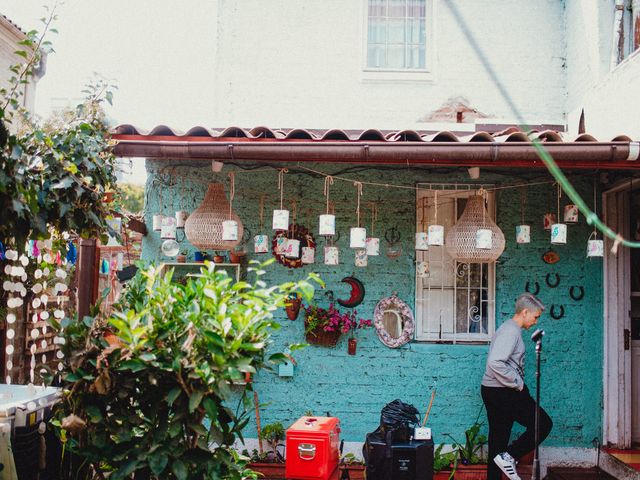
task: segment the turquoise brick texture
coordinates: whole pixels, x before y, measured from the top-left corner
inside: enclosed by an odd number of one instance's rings
[[[532,244],[516,245],[514,228],[521,220],[519,189],[497,190],[497,222],[505,234],[508,243],[496,269],[496,325],[510,318],[515,298],[523,292],[527,281],[540,284],[540,298],[548,305],[564,305],[565,316],[555,321],[546,312],[538,325],[546,330],[542,366],[542,403],[555,422],[547,445],[587,447],[594,437],[601,437],[602,409],[603,288],[601,259],[586,259],[584,250],[591,230],[582,216],[578,225],[569,225],[568,244],[553,247],[562,260],[553,266],[542,261],[542,255],[550,249],[549,232],[542,230],[543,213],[556,210],[555,187],[547,184],[528,187],[525,221],[531,225]],[[372,330],[360,332],[356,356],[348,356],[346,337],[334,348],[311,346],[294,355],[298,363],[294,378],[280,378],[276,372],[261,371],[254,384],[262,404],[261,423],[280,421],[287,426],[309,410],[320,416],[329,413],[342,421],[342,438],[348,441],[363,441],[366,433],[377,428],[381,407],[398,397],[425,412],[434,384],[438,390],[429,420],[436,442],[450,442],[445,433],[463,441],[463,431],[474,421],[482,406],[479,387],[489,346],[412,342],[396,350],[385,347]],[[355,268],[353,251],[348,248],[348,229],[355,224],[356,190],[351,182],[335,180],[330,196],[335,205],[341,260],[337,267],[322,264],[323,238],[316,235],[318,246],[316,264],[293,270],[274,263],[268,270],[266,281],[276,283],[303,278],[310,271],[318,272],[337,298],[348,298],[348,286],[339,280],[354,273],[366,286],[366,300],[357,308],[362,317],[371,318],[377,301],[395,292],[413,308],[415,301],[415,275],[413,241],[416,216],[415,191],[364,185],[362,203],[376,201],[379,210],[375,236],[384,237],[385,230],[395,225],[401,233],[403,255],[392,261],[385,256],[371,257],[367,268]],[[160,210],[167,215],[179,209],[191,211],[199,205],[209,182],[223,182],[229,195],[227,172],[234,168],[226,165],[222,173],[212,173],[209,165],[171,162],[147,160],[146,224],[150,228],[152,215]],[[271,233],[271,211],[279,206],[276,169],[237,170],[233,207],[252,234]],[[290,209],[292,198],[297,202],[298,222],[317,232],[317,216],[324,211],[323,177],[291,167],[285,178],[285,203]],[[443,182],[470,182],[464,168],[435,173],[413,168],[399,169],[351,167],[342,176],[361,181],[410,185]],[[283,327],[273,335],[272,351],[282,350],[286,345],[305,341],[302,313],[297,321],[288,321],[283,310],[275,315]],[[515,171],[482,172],[481,182],[506,186],[523,181],[547,181],[551,178],[542,170],[534,174]],[[150,231],[143,241],[143,260],[158,262],[170,260],[161,255],[159,233]],[[533,393],[535,385],[535,355],[533,342],[527,341],[526,381]],[[585,199],[593,199],[591,176],[569,176]],[[584,286],[585,296],[580,302],[570,299],[569,287]],[[264,228],[259,225],[259,200],[266,193]],[[559,274],[560,286],[551,289],[545,282],[547,274]],[[310,167],[330,174],[343,167],[315,165]],[[325,291],[318,290],[314,302],[327,306]],[[247,426],[246,437],[255,437],[255,426]],[[370,216],[363,213],[365,226],[370,228]],[[249,243],[250,258],[266,259],[253,253]],[[566,197],[561,200],[561,207],[569,201]]]

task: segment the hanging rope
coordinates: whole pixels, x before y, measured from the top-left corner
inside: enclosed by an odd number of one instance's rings
[[[557,183],[557,213],[556,222],[560,224],[560,198],[562,194],[562,188],[560,184],[561,183]]]
[[[371,228],[370,237],[374,237],[375,227],[375,223],[377,220],[377,206],[375,202],[371,202],[370,204],[371,210]]]
[[[284,180],[284,174],[288,172],[288,169],[284,168],[280,169],[279,168],[278,179],[278,188],[280,191],[280,210],[283,210],[283,202]]]
[[[357,190],[357,206],[356,210],[357,218],[357,227],[360,227],[360,198],[362,195],[362,183],[358,181],[353,182],[353,183]]]
[[[438,216],[438,190],[435,190],[434,195],[434,210],[435,222],[434,222],[437,226],[438,222],[437,220]]]
[[[232,217],[232,205],[235,194],[235,173],[232,171],[228,173],[228,174],[230,181],[230,192],[229,213],[229,218],[231,221]]]
[[[524,225],[524,215],[526,200],[526,192],[525,188],[527,187],[522,187],[520,191],[521,201],[521,225]]]
[[[333,177],[329,175],[328,174],[325,178],[324,187],[324,194],[326,198],[326,213],[329,214],[329,186],[334,184],[333,183]]]

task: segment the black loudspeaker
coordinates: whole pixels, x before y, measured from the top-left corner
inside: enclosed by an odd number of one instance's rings
[[[434,444],[432,440],[418,441],[393,442],[389,445],[383,440],[368,435],[364,447],[367,459],[366,476],[367,480],[433,480],[433,473]]]

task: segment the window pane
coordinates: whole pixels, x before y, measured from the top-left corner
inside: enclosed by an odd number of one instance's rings
[[[392,44],[405,44],[405,19],[390,19],[388,22],[388,32],[387,43]]]
[[[407,17],[418,18],[424,18],[426,13],[426,0],[408,0],[407,13]]]
[[[417,44],[414,46],[418,46],[418,44],[426,42],[423,35],[424,29],[421,27],[424,25],[424,21],[420,20],[414,20],[411,19],[407,20],[406,33],[406,42],[409,44]]]
[[[368,55],[367,64],[369,67],[380,68],[384,67],[384,50],[382,46],[378,45],[369,45],[368,50]]]
[[[486,300],[483,290],[477,289],[460,289],[456,291],[456,333],[487,333],[486,302],[481,302],[484,296]]]
[[[387,17],[399,17],[404,18],[406,15],[406,0],[389,0],[388,3]]]
[[[400,45],[401,46],[393,45],[389,45],[387,48],[387,57],[386,68],[405,68],[404,55],[404,46]]]
[[[381,17],[386,15],[386,0],[369,0],[369,9],[368,13],[369,17],[374,17],[376,16]]]
[[[437,289],[429,291],[424,298],[426,303],[424,309],[426,316],[426,321],[422,324],[428,328],[424,333],[430,332],[433,333],[453,333],[453,290],[444,290]]]
[[[379,18],[373,18],[369,20],[368,35],[368,44],[376,43],[383,44],[386,42],[386,20]]]

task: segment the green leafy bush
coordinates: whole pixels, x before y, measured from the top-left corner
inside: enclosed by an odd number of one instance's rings
[[[265,350],[270,341],[270,332],[280,326],[271,316],[292,292],[297,291],[309,298],[313,295],[313,282],[321,283],[313,273],[304,281],[269,287],[258,278],[264,271],[259,266],[255,284],[244,282],[233,283],[226,273],[208,263],[199,275],[182,285],[171,281],[171,272],[161,279],[154,268],[143,270],[132,280],[108,321],[101,323],[87,316],[80,322],[63,321],[64,350],[67,366],[64,377],[65,395],[56,414],[56,425],[67,449],[91,465],[87,478],[93,473],[99,478],[109,471],[109,479],[239,479],[252,474],[244,468],[245,463],[231,447],[236,439],[242,439],[242,430],[249,420],[251,401],[246,394],[252,385],[235,386],[247,372],[254,373],[274,362],[283,361],[287,357],[280,353],[266,357]],[[229,405],[235,388],[244,388],[240,403],[233,410]]]

